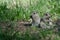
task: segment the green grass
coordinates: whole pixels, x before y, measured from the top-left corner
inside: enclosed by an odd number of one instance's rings
[[[54,15],[52,17],[53,20],[56,20],[54,19],[55,16],[56,18],[60,18],[60,0],[38,0],[38,2],[36,4],[32,4],[32,2],[36,2],[31,0],[29,0],[30,2],[29,2],[29,6],[26,6],[26,7],[23,6],[23,7],[21,3],[18,5],[19,0],[17,0],[15,5],[12,5],[13,4],[13,2],[11,2],[12,0],[6,0],[6,1],[3,0],[0,0],[2,2],[0,3],[0,23],[6,23],[6,22],[9,23],[9,22],[14,22],[14,23],[12,23],[13,24],[10,30],[9,30],[6,29],[6,31],[5,32],[2,32],[1,30],[2,30],[2,28],[0,28],[0,40],[44,40],[44,39],[46,36],[50,35],[50,38],[53,34],[55,34],[55,38],[53,40],[60,40],[60,36],[59,37],[56,37],[56,36],[58,36],[60,33],[57,33],[57,34],[54,33],[53,30],[43,30],[38,28],[34,28],[33,26],[31,29],[27,29],[25,32],[22,33],[20,31],[18,31],[17,32],[14,29],[15,26],[14,25],[16,21],[18,21],[18,20],[21,21],[22,20],[28,21],[30,17],[29,17],[32,11],[34,11],[34,10],[38,12],[41,18],[42,17],[44,13],[49,12],[51,15]],[[51,37],[50,40],[52,40]],[[8,1],[7,3],[6,1]],[[57,14],[55,15],[55,14]],[[49,34],[47,35],[47,34]],[[23,2],[23,1],[22,1]],[[13,26],[14,26],[14,27]],[[15,33],[14,33],[15,32]],[[31,33],[32,32],[32,33]],[[13,35],[12,35],[13,34]]]

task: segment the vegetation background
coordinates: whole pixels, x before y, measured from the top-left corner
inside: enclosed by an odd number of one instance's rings
[[[60,0],[0,0],[0,40],[60,40],[60,35],[59,37],[60,32],[56,33],[52,31],[54,30],[44,30],[37,28],[31,27],[33,28],[27,28],[26,30],[21,28],[17,30],[17,26],[18,26],[19,22],[25,20],[23,21],[28,21],[30,18],[29,17],[32,11],[35,10],[38,12],[39,12],[40,17],[42,17],[44,13],[49,12],[52,16],[53,14],[52,19],[55,20],[58,18],[60,18]],[[51,39],[46,38],[48,37]],[[18,23],[17,24],[17,22],[18,22]],[[20,27],[18,27],[18,28],[19,28]],[[20,31],[20,29],[21,29],[21,30]],[[18,32],[18,30],[19,30],[19,31]]]

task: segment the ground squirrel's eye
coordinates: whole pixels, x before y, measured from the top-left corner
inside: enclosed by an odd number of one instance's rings
[[[44,15],[49,16],[49,14],[47,13]]]
[[[48,14],[44,14],[47,16],[48,16]]]
[[[35,12],[34,14],[36,14]]]
[[[44,21],[42,17],[40,21]]]

